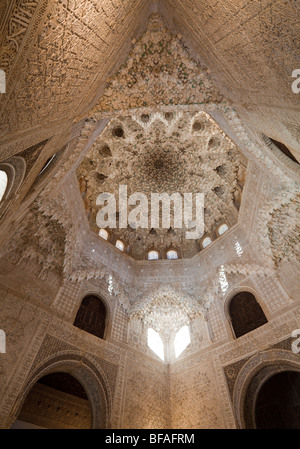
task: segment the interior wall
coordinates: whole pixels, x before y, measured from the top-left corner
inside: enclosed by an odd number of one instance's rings
[[[167,366],[155,360],[148,356],[144,356],[140,353],[129,351],[126,366],[124,394],[124,404],[122,424],[122,428],[129,429],[167,429],[172,427],[169,397],[169,375]]]
[[[209,353],[205,353],[200,357],[197,355],[192,356],[186,361],[179,362],[171,367],[171,374],[170,378],[171,390],[171,394],[172,428],[179,429],[223,429],[227,427],[226,416],[224,412],[225,404],[221,402],[219,392],[219,380],[214,367],[213,355]]]

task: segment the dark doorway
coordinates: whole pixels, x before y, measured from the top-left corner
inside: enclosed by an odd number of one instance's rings
[[[255,407],[255,420],[257,429],[300,429],[300,372],[286,371],[274,375],[263,384],[258,394]]]

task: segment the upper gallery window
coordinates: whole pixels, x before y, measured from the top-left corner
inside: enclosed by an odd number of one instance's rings
[[[159,259],[159,255],[157,251],[153,250],[151,251],[149,251],[148,254],[148,260],[157,260]]]
[[[221,236],[223,234],[229,229],[227,224],[225,223],[223,224],[220,226],[219,226],[218,230],[218,234]]]
[[[46,162],[41,170],[39,174],[39,176],[48,168],[55,158],[56,156],[56,154],[55,154],[51,156]]]
[[[238,292],[231,300],[229,306],[229,312],[232,325],[236,338],[237,338],[267,323],[267,319],[260,305],[253,294],[249,292]]]
[[[74,322],[74,326],[75,326],[102,339],[103,339],[105,331],[106,312],[106,308],[102,300],[96,296],[92,295],[88,295],[83,299],[79,308]]]
[[[173,250],[169,250],[167,253],[167,259],[178,259],[178,255],[177,251]]]
[[[108,240],[108,236],[109,236],[108,232],[104,229],[101,228],[99,231],[99,236],[103,238],[104,240]]]
[[[203,250],[205,248],[212,243],[212,241],[210,237],[205,237],[202,241],[202,246]]]
[[[281,142],[275,140],[271,138],[269,138],[274,145],[283,153],[290,159],[298,164],[299,164],[299,162],[291,152],[286,146],[286,145]]]
[[[117,240],[115,245],[120,251],[124,251],[125,246],[124,244],[121,240]]]

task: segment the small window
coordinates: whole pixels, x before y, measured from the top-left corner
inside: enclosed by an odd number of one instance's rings
[[[183,326],[177,333],[174,340],[174,344],[175,354],[176,358],[185,350],[190,343],[191,342],[189,329],[188,326]]]
[[[121,240],[117,240],[115,245],[117,249],[118,248],[120,251],[124,251],[125,246],[123,242]]]
[[[8,179],[6,172],[4,170],[0,170],[0,202],[1,202],[4,196],[6,189],[7,189]]]
[[[149,251],[148,254],[148,260],[157,260],[159,259],[159,255],[158,252],[153,250],[154,251]]]
[[[99,236],[105,240],[108,240],[108,236],[109,236],[108,232],[104,229],[100,229],[99,234]]]
[[[227,223],[226,225],[225,223],[221,225],[218,229],[218,234],[221,236],[223,234],[229,229]]]
[[[40,172],[38,176],[39,176],[48,168],[55,158],[56,156],[56,154],[55,154],[51,156],[46,162]]]
[[[167,259],[173,260],[174,259],[178,259],[178,255],[177,251],[173,250],[169,250],[167,253]]]
[[[290,159],[294,162],[298,164],[299,164],[299,162],[286,146],[286,145],[281,142],[275,140],[271,138],[269,138],[272,143],[283,153]]]
[[[212,241],[210,237],[205,237],[202,241],[202,243],[201,244],[203,249],[205,248],[212,243]]]
[[[148,345],[151,350],[162,360],[164,361],[164,345],[162,340],[158,332],[151,328],[148,328]]]

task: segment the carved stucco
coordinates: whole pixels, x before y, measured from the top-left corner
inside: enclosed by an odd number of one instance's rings
[[[152,14],[146,31],[137,43],[133,41],[133,49],[128,55],[126,62],[118,71],[113,79],[109,80],[108,85],[101,98],[95,107],[95,111],[103,111],[120,110],[163,105],[219,103],[223,101],[223,97],[213,84],[206,66],[192,59],[179,34],[175,35],[164,25],[162,17],[158,14]],[[118,96],[114,97],[117,90]]]
[[[62,272],[64,257],[65,232],[61,225],[56,221],[52,220],[48,217],[38,212],[36,204],[26,217],[17,233],[8,243],[4,251],[5,255],[14,263],[19,264],[25,261],[33,261],[40,267],[40,277],[43,277],[47,272],[52,270],[59,274]]]
[[[36,384],[27,397],[23,405],[22,410],[19,416],[20,420],[28,423],[35,422],[37,426],[50,429],[87,429],[91,428],[91,412],[88,400],[77,398],[72,395],[60,392],[58,390],[41,385]]]
[[[182,228],[173,225],[174,212],[171,206],[170,224],[173,228],[172,234],[166,229],[155,229],[155,235],[149,234],[151,226],[151,193],[180,193],[183,199],[185,193],[194,193],[202,193],[204,197],[204,234],[217,232],[217,226],[222,223],[232,226],[237,222],[238,212],[241,202],[243,184],[245,179],[247,160],[211,118],[205,113],[192,114],[176,112],[159,113],[113,119],[95,142],[78,168],[77,175],[84,194],[83,201],[92,230],[98,234],[97,213],[101,208],[96,206],[97,195],[107,192],[113,194],[118,202],[119,194],[119,185],[126,185],[128,197],[137,191],[146,194],[149,206],[148,211],[148,228],[139,228],[135,230],[129,223],[127,228],[121,229],[119,219],[116,220],[116,229],[107,228],[111,238],[121,238],[129,248],[129,254],[136,259],[146,259],[147,250],[154,247],[159,253],[164,259],[167,248],[172,246],[178,249],[180,257],[192,257],[198,250],[196,239],[187,240],[186,235],[188,228],[182,221]],[[114,129],[121,128],[125,134],[121,137],[114,136]],[[116,213],[122,207],[117,203]],[[128,215],[133,207],[128,206]]]

